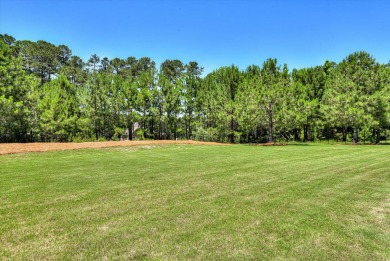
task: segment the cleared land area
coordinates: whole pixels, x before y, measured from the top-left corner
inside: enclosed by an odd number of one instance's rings
[[[41,152],[59,150],[71,150],[87,148],[95,148],[118,147],[125,147],[147,145],[155,145],[178,144],[207,145],[223,145],[222,143],[208,142],[195,141],[189,140],[147,140],[145,141],[117,141],[95,142],[68,143],[61,143],[57,142],[51,143],[6,143],[0,144],[0,155],[9,154],[21,153],[26,152]]]
[[[274,259],[341,260],[390,260],[390,146],[333,146],[321,145],[266,147],[242,145],[220,146],[177,145],[148,145],[137,147],[124,147],[0,155],[0,259],[73,260],[81,259],[96,260],[127,259],[198,260]]]

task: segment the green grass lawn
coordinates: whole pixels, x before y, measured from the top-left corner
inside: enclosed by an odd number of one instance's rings
[[[146,148],[117,148],[20,154],[0,156],[0,259],[69,260],[155,259],[174,260],[200,259],[215,260],[263,259],[350,260],[390,260],[390,146],[333,146],[323,145],[263,147],[245,145],[211,146],[172,145]]]

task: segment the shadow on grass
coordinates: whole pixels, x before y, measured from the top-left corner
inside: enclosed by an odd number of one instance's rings
[[[309,146],[314,144],[316,143],[287,143],[288,146]]]
[[[347,143],[343,142],[333,142],[329,143],[325,142],[317,143],[308,142],[306,143],[277,143],[273,144],[261,143],[243,143],[243,144],[251,146],[263,146],[267,147],[267,146],[271,147],[278,146],[304,146],[323,145],[331,145],[329,146],[336,145],[355,146],[375,146],[390,145],[390,143],[382,143],[378,144],[370,143],[361,143],[355,144],[348,142]]]
[[[270,147],[287,146],[309,146],[314,144],[315,143],[310,144],[310,143],[278,143],[271,144],[267,143],[246,143],[246,145],[253,146],[257,146]]]

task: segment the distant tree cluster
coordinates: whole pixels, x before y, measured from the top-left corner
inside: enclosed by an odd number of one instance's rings
[[[196,61],[186,64],[179,60],[166,60],[157,68],[155,62],[146,56],[139,59],[134,57],[107,59],[93,54],[87,62],[77,56],[65,45],[57,46],[44,41],[19,41],[8,35],[0,35],[0,142],[68,141],[119,140],[126,134],[128,139],[194,139],[226,142],[309,141],[329,139],[356,143],[361,142],[379,143],[387,135],[386,131],[390,126],[390,64],[380,64],[369,54],[363,51],[351,54],[339,63],[326,61],[322,66],[289,70],[287,65],[280,66],[275,59],[267,59],[261,66],[252,65],[242,72],[237,66],[221,67],[202,78],[203,69]]]

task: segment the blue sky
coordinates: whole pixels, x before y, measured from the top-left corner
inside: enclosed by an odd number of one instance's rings
[[[382,0],[331,0],[327,1],[283,0],[270,1],[240,0],[180,0],[140,0],[136,1],[114,0],[0,0],[0,33],[7,33],[19,40],[44,40],[58,45],[65,44],[77,55],[86,60],[95,53],[102,57],[112,58],[116,57],[125,58],[131,56],[139,58],[145,56],[151,57],[158,64],[167,59],[179,59],[186,63],[190,61],[197,61],[207,73],[219,67],[234,64],[243,69],[252,64],[261,65],[268,57],[277,58],[280,64],[287,63],[290,69],[320,65],[327,59],[338,62],[354,51],[364,50],[370,53],[381,63],[387,63],[390,59],[390,1]]]

